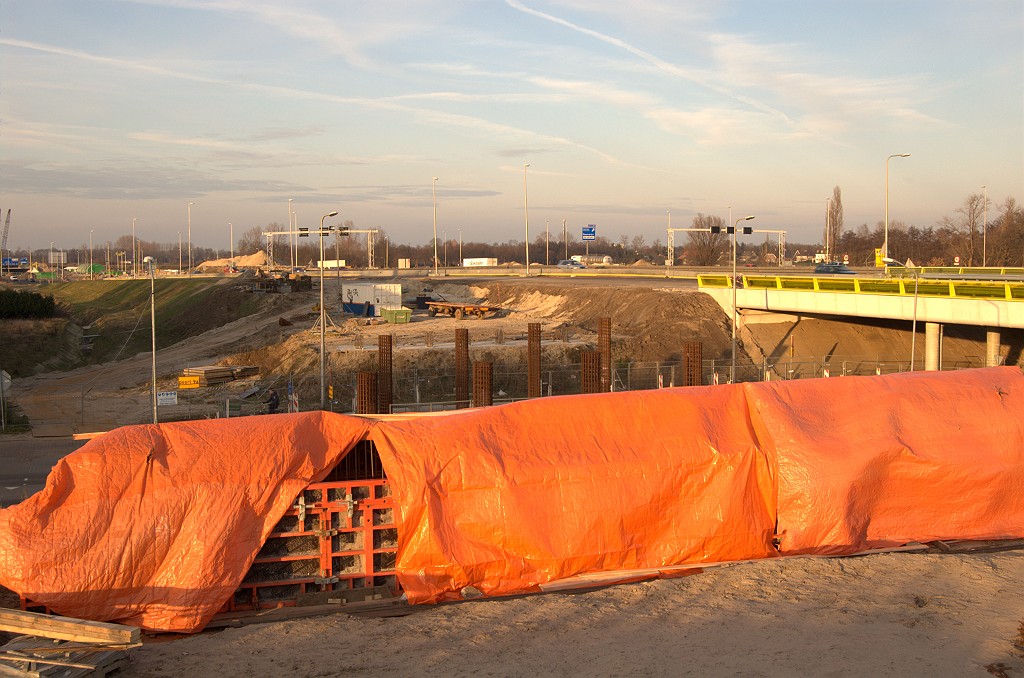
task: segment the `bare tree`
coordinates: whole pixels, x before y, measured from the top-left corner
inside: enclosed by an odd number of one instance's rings
[[[699,232],[688,232],[687,253],[691,264],[704,266],[717,264],[725,253],[729,241],[726,232],[726,224],[720,217],[699,213],[693,218],[692,227],[707,230]],[[711,233],[712,226],[719,229],[718,233]]]
[[[963,205],[957,209],[958,218],[952,224],[959,236],[960,245],[964,249],[967,266],[974,266],[976,254],[980,253],[982,216],[984,211],[984,195],[979,193],[975,193],[968,196],[964,201]]]
[[[841,192],[840,186],[836,185],[833,190],[833,194],[828,206],[827,215],[827,222],[824,234],[826,248],[826,252],[830,254],[832,259],[836,259],[836,246],[843,229],[843,210]]]
[[[637,256],[640,256],[642,251],[645,246],[645,239],[643,235],[636,235],[631,238],[630,245],[631,249],[635,252]]]
[[[1000,266],[1019,266],[1024,264],[1024,206],[1018,204],[1013,197],[1007,197],[1003,204],[999,206],[999,215],[989,226],[988,246],[989,250],[989,261]]]
[[[244,256],[253,254],[265,248],[265,239],[263,235],[264,231],[268,231],[279,230],[280,226],[273,222],[266,227],[254,226],[245,231],[242,235],[237,244],[237,250],[240,255]]]

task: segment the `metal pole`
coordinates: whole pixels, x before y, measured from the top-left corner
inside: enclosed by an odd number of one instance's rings
[[[134,216],[132,219],[132,231],[133,249],[132,256],[133,264],[132,275],[133,279],[137,279],[137,273],[136,262],[137,258],[136,254],[137,250],[136,239],[136,219]]]
[[[193,256],[191,238],[191,208],[194,204],[193,202],[189,202],[187,206],[188,221],[187,228],[188,252],[188,263],[189,261],[188,277],[191,279],[193,267]]]
[[[983,267],[987,267],[987,185],[983,185],[984,193],[984,215],[983,238]]]
[[[882,253],[883,259],[889,257],[888,250],[888,223],[889,201],[889,159],[896,157],[910,157],[908,152],[903,154],[892,154],[887,157],[885,165],[885,213],[884,230],[883,251]]]
[[[335,211],[322,216],[319,235],[320,255],[320,269],[319,273],[320,281],[320,319],[320,375],[321,409],[326,409],[327,403],[325,357],[326,348],[325,335],[325,309],[324,286],[324,251],[323,240],[324,222],[326,218],[335,216],[339,213]]]
[[[90,280],[94,279],[93,278],[93,230],[90,230],[90,238],[89,251],[90,255],[89,259],[90,273]]]
[[[529,237],[528,214],[528,203],[527,180],[527,169],[530,165],[528,163],[524,163],[524,207],[525,229],[525,234],[526,238],[525,243],[525,274],[529,277]]]
[[[152,362],[152,411],[154,424],[158,424],[157,392],[156,351],[156,345],[155,304],[155,260],[151,257],[146,257],[145,262],[149,264],[151,281],[151,340]]]
[[[917,316],[918,294],[918,287],[920,270],[915,268],[915,285],[913,311],[912,334],[912,341],[910,365],[910,371],[914,372],[914,361],[916,350],[916,332]]]
[[[434,271],[436,277],[438,274],[438,262],[437,239],[437,218],[436,195],[436,182],[438,181],[438,177],[433,177],[432,182],[433,215],[433,247],[434,253],[433,257],[434,261]]]
[[[737,319],[737,283],[736,279],[737,255],[737,228],[739,222],[756,218],[753,215],[738,219],[734,223],[732,245],[732,278],[731,282],[732,290],[732,311],[731,358],[730,383],[735,383],[736,353],[737,343],[736,339]]]

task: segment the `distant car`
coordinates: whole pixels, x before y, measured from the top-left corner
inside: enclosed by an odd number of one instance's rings
[[[557,263],[557,267],[561,268],[570,269],[583,269],[587,267],[583,264],[574,260],[561,260]]]
[[[814,272],[816,274],[856,274],[856,272],[844,264],[836,262],[827,262],[816,265]]]

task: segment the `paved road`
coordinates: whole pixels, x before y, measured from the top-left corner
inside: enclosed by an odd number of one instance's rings
[[[60,459],[85,444],[86,440],[75,440],[69,437],[59,438],[33,438],[27,435],[0,435],[0,505],[5,507],[19,502],[43,488],[46,478],[54,464]]]

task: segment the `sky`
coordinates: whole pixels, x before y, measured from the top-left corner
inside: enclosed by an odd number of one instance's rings
[[[821,242],[828,196],[840,185],[847,229],[883,221],[888,187],[890,222],[932,227],[985,185],[994,210],[1008,196],[1024,202],[1024,2],[1017,0],[686,1],[682,0],[389,0],[0,0],[0,211],[13,210],[8,248],[74,247],[130,234],[133,217],[140,239],[170,243],[191,233],[193,245],[225,249],[247,229],[272,223],[316,226],[323,214],[340,212],[326,224],[352,221],[356,228],[382,228],[393,242],[427,244],[433,236],[435,206],[438,237],[485,242],[519,241],[566,227],[577,238],[588,223],[615,243],[622,235],[666,242],[666,227],[687,228],[697,213],[756,217],[755,229],[786,230],[788,242]]]

